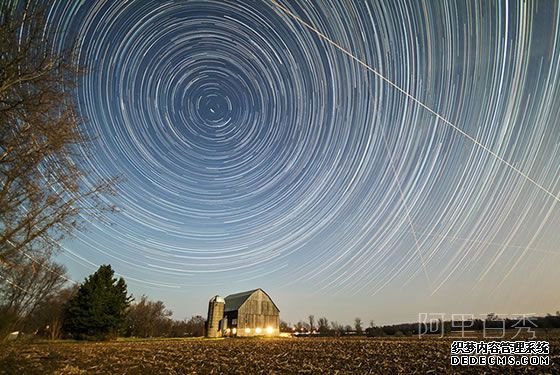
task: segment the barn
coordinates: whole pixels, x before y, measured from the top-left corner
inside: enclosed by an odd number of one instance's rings
[[[266,292],[260,288],[253,290],[229,295],[224,298],[215,295],[209,302],[207,325],[207,337],[235,337],[258,336],[264,335],[271,336],[279,335],[279,309]]]

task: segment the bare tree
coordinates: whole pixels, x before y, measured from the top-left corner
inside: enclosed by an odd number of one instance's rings
[[[313,332],[315,328],[315,319],[314,315],[309,315],[308,320],[309,318],[309,321],[310,331]]]
[[[33,315],[35,311],[43,305],[47,304],[49,299],[59,291],[68,279],[65,274],[65,267],[52,262],[49,255],[40,259],[23,257],[26,260],[18,260],[18,267],[6,267],[0,277],[0,319],[10,320],[10,324],[5,324],[3,333],[18,328],[23,328]]]
[[[199,337],[204,336],[205,325],[206,321],[202,316],[199,315],[191,317],[192,318],[187,321],[186,326],[187,332],[186,332],[188,336]]]
[[[329,322],[327,318],[323,317],[320,317],[318,321],[318,331],[322,333],[324,333],[328,332],[329,328]]]
[[[356,317],[355,320],[355,326],[356,334],[361,335],[363,331],[361,319],[358,317]]]
[[[310,327],[308,323],[302,320],[300,320],[296,325],[296,329],[299,331],[303,332],[307,332],[310,331]]]
[[[339,336],[344,335],[345,331],[345,328],[343,324],[339,324],[338,322],[334,321],[331,323],[332,330],[336,336]]]
[[[127,334],[131,336],[144,337],[156,337],[167,336],[171,327],[171,323],[169,317],[173,314],[169,309],[168,311],[162,301],[149,301],[144,294],[137,303],[130,306],[127,315],[125,323]]]
[[[167,319],[170,329],[167,335],[169,337],[183,337],[187,336],[192,337],[199,337],[204,336],[205,330],[205,326],[206,322],[205,318],[199,315],[196,315],[187,320],[177,320]]]
[[[65,309],[67,304],[75,295],[79,287],[78,283],[73,285],[63,289],[57,293],[54,293],[42,303],[38,305],[37,309],[26,319],[25,326],[27,331],[32,332],[36,331],[40,335],[48,338],[52,340],[62,338],[62,328]]]
[[[83,122],[77,111],[72,89],[80,72],[72,62],[71,53],[56,54],[50,43],[41,13],[26,11],[15,12],[6,4],[0,8],[0,266],[4,269],[16,266],[22,252],[31,255],[44,255],[54,248],[63,237],[79,226],[79,216],[84,207],[94,212],[100,208],[111,209],[100,199],[99,192],[111,192],[114,181],[84,182],[86,171],[77,164],[88,142],[79,128]]]
[[[288,323],[282,320],[280,320],[280,322],[279,326],[280,332],[289,332],[291,331],[290,326]]]
[[[6,308],[15,312],[20,316],[26,316],[33,312],[39,304],[43,303],[47,297],[54,292],[57,292],[62,285],[66,282],[65,272],[65,268],[60,265],[52,263],[45,259],[38,261],[29,262],[21,266],[8,269],[8,274],[2,275],[11,282],[1,285],[0,301]]]

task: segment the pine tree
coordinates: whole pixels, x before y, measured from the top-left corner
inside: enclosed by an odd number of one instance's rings
[[[68,304],[64,321],[64,327],[66,332],[79,339],[106,339],[115,338],[122,327],[126,317],[126,313],[132,299],[127,294],[127,287],[123,278],[116,279],[110,265],[102,265],[94,274],[89,276],[80,287],[76,295]]]

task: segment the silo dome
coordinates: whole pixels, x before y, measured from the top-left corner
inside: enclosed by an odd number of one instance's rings
[[[221,303],[225,303],[225,299],[222,297],[218,295],[217,295],[213,297],[212,297],[209,302],[212,303],[216,302]]]

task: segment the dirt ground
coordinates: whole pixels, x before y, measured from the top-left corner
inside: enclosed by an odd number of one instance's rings
[[[0,374],[212,374],[313,374],[317,373],[350,374],[449,374],[514,374],[521,373],[560,374],[560,338],[550,339],[550,366],[537,367],[503,366],[490,367],[472,366],[450,366],[450,351],[451,339],[405,337],[401,338],[346,338],[220,339],[216,340],[194,339],[127,341],[96,343],[72,342],[17,342],[0,345]]]

